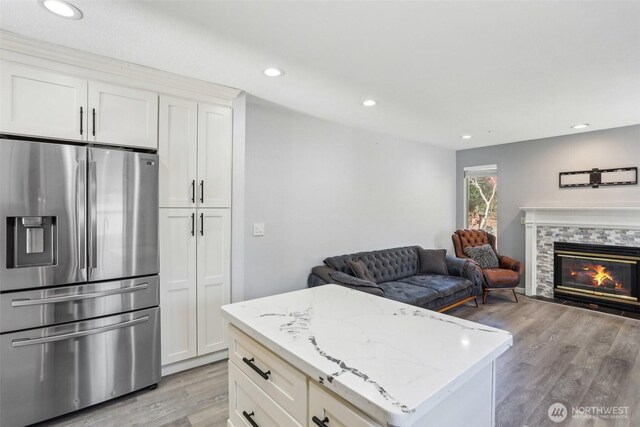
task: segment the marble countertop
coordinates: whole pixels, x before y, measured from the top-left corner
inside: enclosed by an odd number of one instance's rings
[[[223,306],[223,316],[232,324],[310,377],[324,385],[383,425],[408,426],[420,418],[456,389],[513,345],[512,335],[508,332],[335,285],[326,285]]]

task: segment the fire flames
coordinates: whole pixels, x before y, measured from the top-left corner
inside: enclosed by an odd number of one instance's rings
[[[605,286],[606,287],[610,287],[613,285],[616,289],[620,290],[624,289],[622,284],[615,280],[611,273],[607,271],[606,267],[602,265],[598,264],[593,264],[589,263],[591,264],[586,264],[581,268],[582,272],[571,271],[571,276],[581,276],[585,275],[591,278],[592,284],[597,287]]]

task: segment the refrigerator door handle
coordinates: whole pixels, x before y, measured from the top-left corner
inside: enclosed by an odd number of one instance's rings
[[[17,339],[12,341],[12,347],[14,348],[40,344],[50,343],[90,335],[101,333],[130,326],[149,321],[149,316],[147,315],[142,317],[128,321],[123,322],[116,324],[98,328],[75,332],[62,334],[40,338],[22,339]]]
[[[86,267],[87,250],[86,245],[86,173],[86,160],[80,160],[76,175],[76,181],[77,185],[75,203],[76,201],[76,220],[77,224],[76,235],[78,252],[77,257],[78,269],[83,271]]]
[[[70,301],[74,301],[101,297],[139,291],[147,289],[150,285],[147,283],[142,283],[126,288],[122,288],[84,294],[74,295],[37,299],[21,299],[13,300],[11,304],[12,307],[21,307],[26,306],[50,304]]]
[[[88,185],[89,205],[89,272],[89,279],[91,279],[92,270],[97,268],[97,165],[95,161],[89,161],[89,181]]]

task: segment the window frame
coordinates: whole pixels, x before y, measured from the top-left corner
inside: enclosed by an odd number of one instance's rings
[[[498,164],[488,164],[486,165],[482,165],[466,167],[463,168],[463,228],[467,230],[469,225],[468,222],[469,215],[468,208],[468,178],[472,177],[491,176],[495,176],[498,178]],[[496,191],[496,197],[498,195]]]

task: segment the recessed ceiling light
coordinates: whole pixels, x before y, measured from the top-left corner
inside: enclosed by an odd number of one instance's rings
[[[462,134],[461,139],[470,139],[473,137],[470,135],[463,135]]]
[[[372,99],[368,99],[364,101],[363,100],[362,105],[364,106],[371,107],[369,106],[374,106],[378,103],[374,100]]]
[[[82,12],[78,8],[71,4],[65,1],[61,0],[41,0],[40,2],[43,7],[52,13],[58,16],[70,19],[80,20],[83,16]]]
[[[589,124],[577,124],[572,126],[570,126],[574,129],[581,129],[585,128],[589,126]]]
[[[284,71],[280,69],[272,67],[268,68],[266,68],[263,72],[266,76],[271,77],[279,77],[283,75],[284,75]]]

